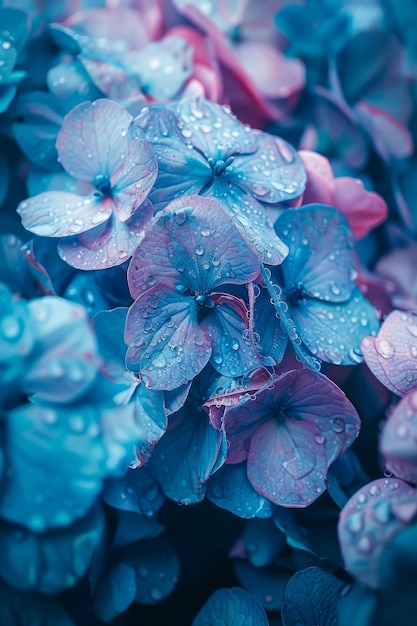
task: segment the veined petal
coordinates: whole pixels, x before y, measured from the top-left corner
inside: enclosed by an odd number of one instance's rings
[[[110,177],[125,159],[127,150],[127,132],[132,116],[117,103],[107,99],[100,99],[93,102],[84,102],[73,108],[65,117],[57,138],[57,148],[60,161],[69,174],[76,178],[84,180],[94,180],[96,176],[105,176]]]
[[[20,203],[17,209],[22,218],[22,223],[24,227],[37,235],[51,237],[64,237],[69,236],[90,230],[107,221],[112,213],[113,207],[111,201],[100,201],[93,195],[85,197],[66,192],[50,191],[39,194]]]

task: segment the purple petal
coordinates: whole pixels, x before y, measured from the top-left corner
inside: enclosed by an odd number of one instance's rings
[[[93,102],[84,102],[72,109],[65,117],[57,138],[57,148],[60,160],[67,172],[76,178],[93,181],[97,176],[106,176],[110,178],[113,173],[125,159],[127,148],[127,131],[132,118],[130,114],[117,103],[106,99],[100,99]]]
[[[98,270],[113,267],[121,264],[128,260],[144,236],[145,228],[152,217],[152,204],[146,200],[128,221],[122,223],[114,215],[104,224],[78,236],[60,240],[58,247],[59,254],[63,260],[73,267],[84,270]]]
[[[125,160],[117,171],[112,175],[113,191],[113,195],[118,218],[123,222],[132,217],[138,207],[143,203],[156,179],[158,167],[156,156],[150,144],[139,138],[135,138],[129,143]]]
[[[210,361],[213,367],[221,374],[234,377],[241,376],[246,372],[253,370],[261,365],[259,358],[249,340],[244,340],[243,335],[248,328],[247,311],[245,303],[237,297],[226,294],[216,294],[213,298],[215,305],[212,311],[202,323],[202,327],[212,338],[212,355]]]
[[[136,466],[145,464],[151,456],[155,447],[167,429],[167,417],[164,404],[164,392],[151,390],[142,384],[137,389],[134,400],[136,408],[135,415],[135,420],[139,430],[139,442],[136,447],[136,455],[137,459]]]
[[[359,431],[359,418],[353,406],[339,389],[328,379],[307,369],[290,371],[271,381],[251,397],[225,410],[224,425],[229,442],[228,461],[237,462],[244,459],[246,451],[248,464],[248,478],[259,493],[276,504],[292,507],[302,507],[310,505],[326,488],[326,475],[329,465],[353,442]]]
[[[151,288],[139,297],[129,310],[126,323],[125,340],[129,346],[126,363],[129,369],[140,374],[146,385],[151,389],[172,390],[190,381],[203,369],[211,356],[211,339],[199,326],[197,317],[198,305],[193,297],[185,296],[170,286],[162,284]]]
[[[199,294],[208,294],[224,283],[243,284],[255,278],[259,272],[259,263],[254,252],[248,248],[226,212],[216,199],[197,196],[188,196],[172,202],[161,212],[146,233],[144,239],[134,255],[128,271],[129,286],[133,297],[137,297],[153,284],[157,278],[172,285],[182,285]]]
[[[282,267],[286,287],[302,283],[307,293],[311,297],[332,302],[342,302],[350,298],[355,285],[354,281],[356,277],[356,261],[353,249],[353,235],[342,213],[330,207],[319,205],[308,205],[299,209],[286,211],[277,219],[276,228],[278,236],[288,245],[290,252]]]
[[[147,466],[151,473],[157,480],[166,496],[182,504],[190,504],[200,502],[204,497],[207,481],[217,466],[219,457],[223,460],[222,453],[224,434],[213,427],[204,413],[196,414],[194,410],[190,411],[185,409],[180,422],[168,430],[159,443]]]
[[[247,477],[246,465],[244,462],[239,464],[225,464],[209,479],[207,490],[206,497],[219,507],[229,511],[242,518],[246,519],[255,517],[266,518],[272,516],[272,504],[256,492]]]
[[[92,229],[108,220],[112,213],[113,207],[111,201],[100,201],[93,195],[85,197],[66,192],[56,191],[45,192],[21,202],[18,206],[17,211],[21,215],[23,227],[38,235],[50,237],[66,237]]]
[[[411,523],[415,519],[417,512],[417,494],[415,489],[401,480],[393,478],[376,480],[360,489],[348,502],[341,512],[338,529],[340,543],[347,570],[362,583],[376,589],[379,587],[379,567],[383,551],[393,537]]]
[[[361,346],[366,363],[376,378],[386,387],[399,396],[403,396],[413,389],[417,388],[417,315],[396,310],[389,314],[383,323],[377,337],[366,336],[362,341]]]
[[[387,469],[396,476],[406,481],[417,484],[417,392],[414,391],[403,398],[390,414],[384,425],[379,445],[380,451],[383,456]]]

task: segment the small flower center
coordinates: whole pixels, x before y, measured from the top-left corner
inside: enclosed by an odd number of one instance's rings
[[[111,188],[111,183],[109,177],[105,175],[99,175],[94,178],[93,183],[98,193],[103,196],[107,197],[111,196],[112,191]]]
[[[295,303],[305,299],[307,293],[305,288],[302,282],[298,282],[298,283],[284,290],[284,298],[289,300],[290,302]]]
[[[232,164],[234,157],[230,155],[226,160],[220,159],[215,160],[214,158],[210,157],[207,160],[212,169],[214,177],[226,175],[225,174],[228,166]]]

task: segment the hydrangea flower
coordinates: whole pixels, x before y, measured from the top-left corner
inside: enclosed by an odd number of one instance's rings
[[[153,389],[172,390],[192,380],[209,361],[218,372],[237,377],[258,366],[258,359],[250,343],[243,340],[242,333],[248,326],[245,303],[238,297],[218,290],[225,285],[241,285],[254,279],[259,273],[259,262],[256,254],[247,245],[227,213],[216,199],[196,196],[188,196],[174,201],[157,215],[134,254],[128,272],[129,287],[135,302],[129,310],[126,322],[125,340],[128,345],[127,362],[129,369],[140,374],[146,385]]]
[[[256,392],[225,410],[221,422],[229,442],[226,463],[240,463],[246,460],[248,477],[257,492],[274,503],[286,507],[304,507],[316,500],[326,487],[326,474],[331,463],[347,449],[358,435],[360,421],[354,407],[339,389],[326,377],[306,369],[289,371],[273,379]]]
[[[79,269],[100,269],[121,264],[128,259],[143,236],[145,227],[152,215],[152,208],[146,198],[157,174],[156,158],[150,145],[139,138],[130,139],[127,132],[132,117],[117,104],[108,100],[101,99],[92,103],[86,102],[75,107],[64,119],[57,141],[57,147],[60,161],[68,173],[75,178],[89,182],[91,191],[87,196],[61,191],[45,192],[20,203],[18,209],[25,227],[38,235],[59,238],[58,251],[63,260]],[[72,140],[75,135],[78,139],[76,143]]]
[[[298,209],[287,210],[278,219],[275,226],[278,236],[289,246],[289,254],[280,267],[263,269],[262,274],[280,320],[300,357],[313,367],[318,365],[316,358],[335,364],[356,364],[362,361],[359,341],[369,333],[375,334],[379,326],[375,310],[362,294],[355,282],[357,274],[352,234],[342,214],[334,208],[320,205],[307,205]]]
[[[271,264],[279,264],[286,255],[287,251],[275,234],[260,203],[280,203],[300,196],[305,187],[305,172],[301,161],[292,147],[280,138],[251,129],[243,124],[231,113],[230,109],[210,102],[202,98],[183,100],[177,103],[147,107],[134,121],[131,131],[134,136],[145,137],[153,146],[157,154],[159,170],[154,189],[150,197],[157,211],[161,209],[171,200],[187,194],[199,194],[218,198],[230,213],[237,227],[251,245],[255,246],[264,261]]]

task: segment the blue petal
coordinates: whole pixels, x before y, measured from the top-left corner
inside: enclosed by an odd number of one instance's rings
[[[317,204],[313,204],[294,210],[287,210],[278,219],[275,226],[278,236],[289,246],[289,253],[281,268],[284,279],[284,285],[287,290],[301,283],[307,296],[330,302],[342,302],[349,299],[355,286],[356,270],[356,262],[353,246],[353,235],[342,213],[331,207]]]
[[[255,301],[255,306],[254,327],[260,338],[260,344],[262,348],[262,354],[273,358],[278,364],[282,361],[288,342],[288,335],[280,320],[277,316],[275,308],[270,304],[270,298],[266,289],[262,289]]]
[[[145,517],[129,511],[122,511],[118,510],[114,518],[117,518],[116,527],[112,540],[112,550],[116,551],[138,541],[151,538],[158,537],[165,529],[163,525],[157,521],[157,516],[151,517]]]
[[[301,623],[306,626],[315,626],[319,624],[323,626],[336,626],[338,622],[337,614],[338,604],[341,593],[345,586],[343,582],[331,574],[317,567],[310,567],[295,574],[288,583],[285,594],[285,599],[282,609],[282,615],[285,626],[297,626]]]
[[[247,522],[242,538],[244,543],[246,555],[251,564],[255,567],[262,567],[271,563],[283,552],[287,549],[287,542],[285,536],[270,519],[264,520],[255,518]]]
[[[0,584],[0,623],[6,626],[20,626],[24,624],[28,626],[71,626],[76,626],[73,621],[55,599],[31,593],[23,593],[2,582]]]
[[[204,158],[199,152],[188,147],[186,139],[179,128],[177,116],[164,105],[154,105],[144,109],[139,116],[132,122],[131,131],[133,136],[145,137],[152,145],[158,157],[158,177],[150,198],[157,212],[168,202],[180,196],[199,193],[203,187],[212,180],[212,170]]]
[[[56,65],[49,70],[47,76],[47,83],[50,90],[56,97],[64,101],[69,110],[82,102],[87,100],[91,101],[100,97],[101,93],[92,82],[87,73],[79,61],[75,60],[73,61]]]
[[[255,491],[247,477],[246,467],[246,463],[223,465],[221,469],[212,476],[209,481],[206,496],[207,498],[218,506],[231,512],[240,517],[249,519],[254,517],[265,518],[272,516],[272,504]]]
[[[120,510],[133,512],[148,517],[154,515],[161,507],[165,499],[158,485],[155,480],[149,473],[146,467],[135,469],[129,469],[125,475],[117,478],[108,479],[105,484],[103,494],[104,501],[111,506]]]
[[[358,286],[353,288],[351,298],[345,302],[338,304],[334,304],[311,299],[307,299],[289,309],[288,313],[292,314],[298,333],[309,350],[316,356],[325,361],[339,365],[356,365],[362,361],[361,342],[366,335],[376,335],[380,325],[375,309],[371,304],[362,294]]]
[[[140,373],[147,386],[153,389],[172,390],[190,381],[203,369],[211,356],[211,339],[199,326],[197,316],[198,305],[193,297],[183,295],[170,286],[160,285],[149,289],[132,305],[127,316],[125,340],[129,347],[127,353],[126,362],[129,369]]]
[[[98,365],[97,343],[89,322],[86,310],[82,307],[60,298],[47,296],[31,300],[28,304],[28,310],[32,319],[32,325],[36,338],[36,349],[32,352],[22,384],[23,390],[35,400],[41,400],[60,404],[75,401],[88,390],[96,376]]]
[[[257,142],[256,153],[248,158],[244,155],[236,157],[227,172],[227,179],[261,202],[276,203],[287,201],[298,197],[303,193],[306,182],[306,173],[302,162],[295,149],[283,139],[261,131],[251,131]]]
[[[264,610],[254,596],[240,588],[236,587],[229,589],[220,589],[213,593],[204,605],[193,621],[191,626],[214,626],[218,624],[224,624],[228,626],[239,626],[244,623],[247,626],[268,626],[268,620]]]
[[[123,563],[116,563],[108,572],[95,591],[94,598],[94,609],[96,614],[105,622],[109,622],[127,609],[135,599],[136,593],[136,579],[134,570],[129,566]]]
[[[68,526],[74,519],[83,515],[93,503],[101,488],[104,477],[107,473],[106,462],[106,451],[100,433],[97,410],[91,407],[56,409],[42,407],[28,404],[13,410],[8,417],[8,468],[10,475],[2,493],[1,502],[1,513],[5,519],[24,525],[35,531],[42,531],[46,528],[58,526]]]
[[[290,575],[288,569],[274,563],[264,566],[256,567],[246,560],[236,559],[234,563],[234,567],[238,580],[258,601],[266,610],[276,611],[280,609],[283,602],[285,589]]]
[[[0,564],[0,572],[4,579],[14,587],[23,590],[36,590],[45,594],[54,594],[62,590],[73,587],[85,574],[91,563],[93,555],[102,537],[104,529],[104,522],[102,513],[100,508],[94,507],[87,516],[64,529],[60,529],[43,533],[35,533],[14,525],[1,522],[0,527],[0,539],[3,546],[2,557]]]
[[[169,105],[170,110],[174,110],[179,119],[179,125],[181,129],[184,142],[189,144],[207,159],[222,160],[226,161],[229,156],[236,155],[252,155],[258,148],[258,135],[239,120],[231,111],[228,105],[223,106],[200,97],[189,99],[185,98],[176,103]]]
[[[224,178],[219,178],[214,181],[212,186],[202,193],[218,198],[231,216],[235,225],[245,240],[257,253],[261,261],[269,265],[278,265],[288,256],[288,247],[277,235],[261,204],[253,197],[246,194],[243,190],[232,186]]]
[[[135,407],[135,418],[139,433],[139,440],[136,449],[137,464],[142,465],[148,461],[152,454],[156,445],[164,434],[167,428],[167,415],[165,410],[164,393],[160,391],[149,389],[142,383],[137,389],[134,397]]]
[[[220,454],[224,457],[222,446],[224,434],[212,427],[205,413],[186,408],[181,415],[181,421],[167,431],[156,448],[147,466],[152,475],[156,478],[166,496],[182,504],[190,504],[200,502],[204,497],[207,482],[218,464]]]
[[[244,339],[244,334],[247,328],[246,304],[241,300],[232,295],[224,294],[216,294],[213,298],[215,305],[210,313],[203,321],[201,325],[212,338],[212,355],[209,363],[221,374],[233,377],[241,376],[246,373],[259,367],[261,363],[258,356],[250,342]]]
[[[171,593],[175,587],[178,579],[179,565],[177,556],[166,539],[162,537],[150,539],[145,542],[139,542],[129,547],[123,559],[125,563],[134,569],[136,577],[136,594],[135,601],[140,604],[151,605],[156,604],[167,597]]]
[[[15,140],[27,158],[33,163],[48,170],[54,171],[61,169],[57,160],[58,155],[55,146],[57,136],[64,116],[63,103],[52,94],[43,92],[33,92],[21,95],[13,102],[13,120],[12,129]]]

